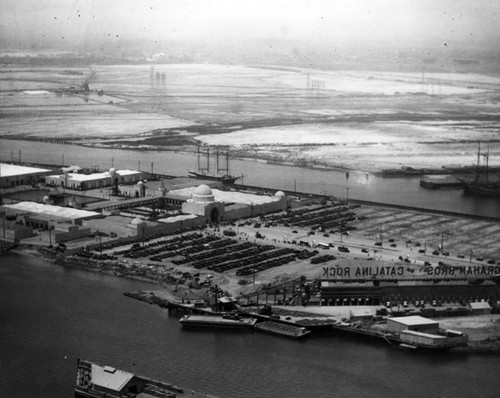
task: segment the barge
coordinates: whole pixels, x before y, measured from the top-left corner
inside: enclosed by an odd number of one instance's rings
[[[253,318],[244,318],[237,315],[198,315],[192,314],[190,315],[185,315],[179,319],[179,321],[183,327],[191,327],[214,328],[244,329],[251,329],[256,325],[257,320]]]
[[[256,329],[266,332],[276,334],[287,337],[296,338],[302,338],[306,336],[312,332],[304,327],[287,324],[271,321],[265,321],[255,325]]]

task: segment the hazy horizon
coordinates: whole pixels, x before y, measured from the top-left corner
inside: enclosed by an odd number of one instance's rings
[[[384,47],[402,48],[406,46],[416,49],[430,47],[454,52],[465,46],[488,52],[498,52],[497,44],[500,40],[500,2],[492,0],[376,0],[331,0],[277,0],[273,1],[253,0],[187,0],[147,1],[122,0],[108,1],[88,0],[84,1],[50,0],[35,2],[27,0],[3,0],[0,5],[0,43],[3,48],[46,48],[82,50],[99,47],[118,49],[133,41],[143,43],[146,50],[154,51],[166,43],[186,42],[197,43],[207,48],[244,43],[259,43],[270,48],[281,43],[296,42],[303,46],[337,48],[356,48],[375,44]]]

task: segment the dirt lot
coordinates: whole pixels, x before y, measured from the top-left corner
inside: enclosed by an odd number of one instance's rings
[[[500,222],[479,220],[463,217],[456,217],[429,213],[417,212],[371,206],[363,206],[355,210],[358,217],[366,217],[365,220],[357,221],[355,225],[359,230],[355,234],[375,240],[382,240],[386,242],[386,246],[390,246],[389,239],[395,239],[397,246],[405,246],[405,242],[409,240],[413,242],[412,252],[417,250],[415,243],[420,242],[420,249],[427,248],[428,255],[442,245],[445,252],[450,252],[450,258],[456,258],[459,254],[465,256],[465,260],[470,260],[471,253],[473,260],[479,257],[496,259],[500,262]]]

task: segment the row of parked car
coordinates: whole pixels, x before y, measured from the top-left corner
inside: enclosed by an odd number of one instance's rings
[[[355,214],[352,210],[352,206],[325,205],[321,207],[302,209],[291,211],[284,214],[272,215],[265,218],[266,222],[282,224],[286,226],[311,227],[312,230],[320,228],[322,230],[333,228],[345,228],[349,222],[355,220]]]

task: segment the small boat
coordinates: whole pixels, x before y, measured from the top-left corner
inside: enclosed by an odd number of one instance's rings
[[[221,315],[217,314],[213,315],[195,315],[184,315],[179,321],[183,326],[192,327],[223,328],[248,329],[253,328],[257,320],[253,318],[245,318],[233,314]]]

